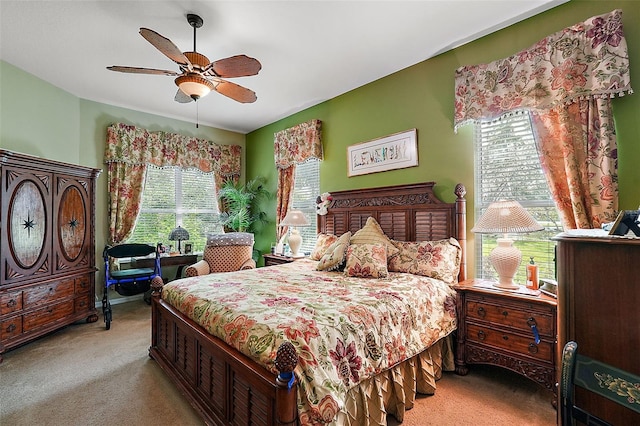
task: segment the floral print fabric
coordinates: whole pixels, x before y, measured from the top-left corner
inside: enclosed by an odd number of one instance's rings
[[[319,160],[323,160],[323,154],[321,136],[321,120],[314,119],[281,131],[274,134],[274,154],[276,167],[279,169],[286,169],[296,164],[301,164],[311,158],[315,158]]]
[[[436,241],[408,242],[393,241],[400,251],[398,255],[390,259],[388,267],[390,271],[403,272],[435,278],[443,281],[449,284],[453,284],[457,282],[461,260],[461,247],[457,240],[452,238]]]
[[[161,131],[151,132],[145,129],[122,123],[117,123],[108,127],[105,154],[105,163],[116,162],[123,163],[152,165],[158,167],[178,167],[186,169],[196,168],[206,173],[212,172],[225,177],[240,176],[241,168],[241,145],[219,145],[206,140]]]
[[[507,58],[487,64],[465,66],[458,69],[455,76],[455,112],[454,123],[455,129],[465,123],[481,119],[494,119],[509,111],[526,108],[533,110],[547,110],[555,106],[591,97],[607,98],[633,92],[630,83],[629,60],[626,40],[623,31],[621,10],[615,10],[610,13],[594,17],[546,37],[531,47]]]
[[[345,275],[353,277],[372,278],[384,278],[388,276],[386,247],[380,244],[351,244],[347,249],[345,270],[344,271]]]
[[[310,260],[320,260],[327,250],[338,238],[337,235],[320,233],[317,236],[316,244],[310,256]]]
[[[301,425],[330,423],[343,407],[348,390],[359,383],[423,351],[456,329],[455,291],[442,281],[410,274],[390,273],[388,279],[368,279],[348,277],[341,273],[315,271],[316,262],[304,258],[281,266],[182,279],[166,284],[161,297],[210,332],[275,373],[274,358],[281,341],[288,340],[296,347],[300,360],[295,372],[299,382],[298,405]]]

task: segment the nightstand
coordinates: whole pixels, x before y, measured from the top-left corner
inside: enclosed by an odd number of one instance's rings
[[[295,259],[291,257],[275,254],[265,254],[263,255],[265,266],[270,266],[283,264],[293,262]]]
[[[458,293],[457,307],[458,313],[458,320],[456,364],[456,374],[467,375],[469,364],[491,364],[506,368],[524,376],[543,386],[554,393],[554,407],[557,395],[556,382],[557,304],[555,299],[543,294],[538,296],[510,291],[501,290],[493,286],[491,281],[472,279],[459,283],[454,287]]]

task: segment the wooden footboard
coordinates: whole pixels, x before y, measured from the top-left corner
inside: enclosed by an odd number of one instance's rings
[[[215,425],[231,424],[254,425],[297,425],[296,383],[289,387],[287,374],[295,369],[295,363],[288,362],[286,354],[277,358],[276,364],[282,373],[277,376],[217,338],[208,334],[204,329],[160,299],[161,288],[160,284],[154,286],[152,301],[152,342],[149,353],[171,379],[208,424]]]

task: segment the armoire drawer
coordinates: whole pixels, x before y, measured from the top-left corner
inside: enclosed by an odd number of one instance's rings
[[[13,291],[15,292],[0,293],[0,315],[8,314],[22,309],[23,303],[22,295],[22,291]]]
[[[79,277],[75,278],[75,293],[76,295],[81,294],[85,294],[89,292],[91,284],[90,280],[88,276],[81,276],[83,277]]]
[[[23,331],[27,332],[38,328],[70,315],[74,314],[74,300],[70,299],[60,303],[50,305],[24,315],[23,320]]]
[[[3,341],[12,338],[21,334],[22,332],[22,316],[16,316],[0,321],[0,341]]]
[[[27,309],[42,305],[48,304],[60,299],[73,297],[75,285],[75,281],[73,278],[59,281],[53,281],[47,284],[39,285],[24,289],[23,294],[23,305],[25,309]]]

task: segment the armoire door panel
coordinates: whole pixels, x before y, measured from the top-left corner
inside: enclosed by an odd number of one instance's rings
[[[51,214],[50,209],[51,187],[51,174],[35,171],[22,171],[7,167],[3,169],[5,184],[2,189],[2,198],[7,200],[2,207],[2,216],[6,218],[5,239],[0,243],[3,253],[10,253],[10,256],[2,256],[2,278],[5,283],[19,281],[36,275],[45,275],[50,273],[51,233]]]

